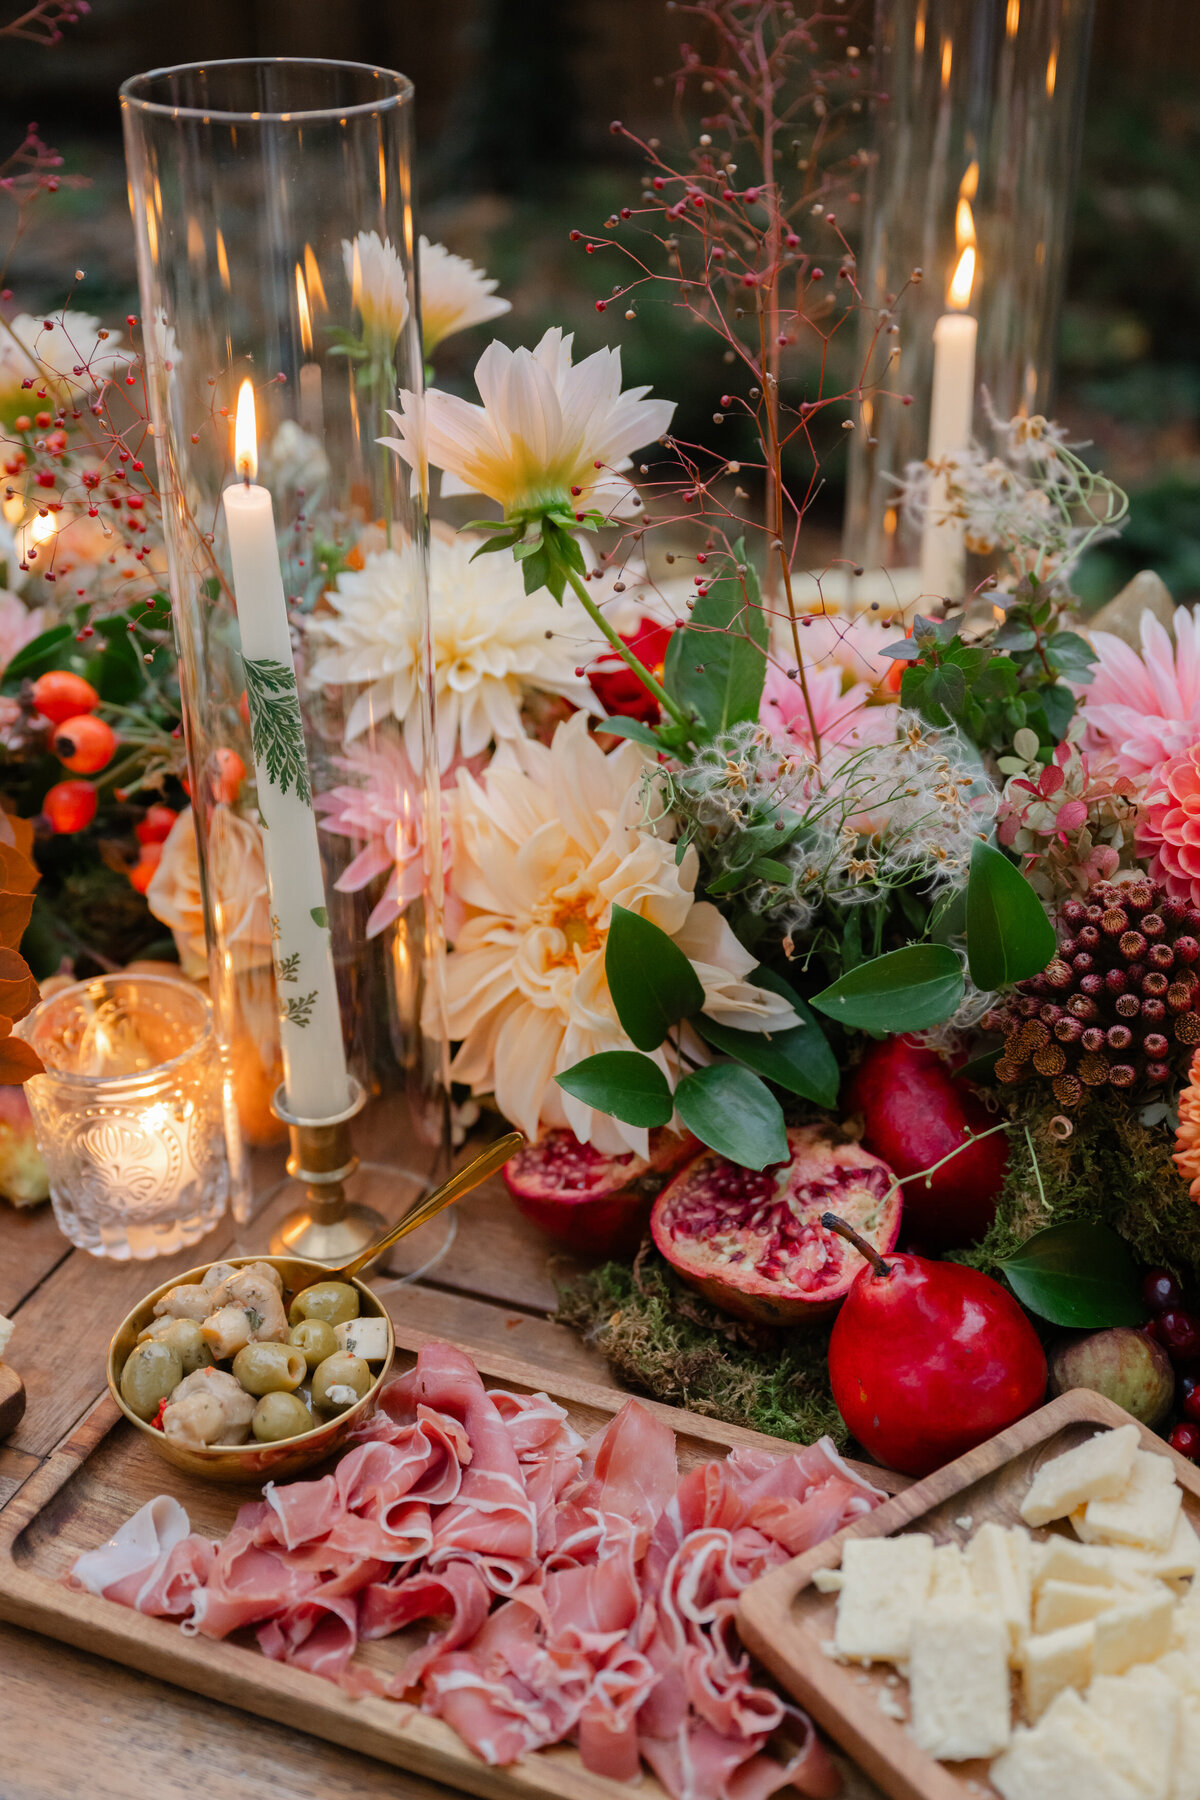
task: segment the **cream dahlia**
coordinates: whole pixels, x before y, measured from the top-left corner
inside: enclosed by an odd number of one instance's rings
[[[603,968],[612,905],[636,911],[668,933],[691,960],[705,992],[704,1012],[733,1027],[757,1032],[785,1028],[795,1016],[782,998],[747,981],[756,959],[744,950],[714,905],[693,899],[698,859],[690,848],[677,866],[674,844],[645,822],[640,796],[644,754],[630,742],[605,755],[590,736],[582,713],[560,725],[549,747],[521,739],[496,758],[480,780],[461,770],[451,812],[455,890],[466,914],[445,968],[448,1036],[460,1042],[451,1073],[478,1094],[492,1092],[503,1114],[533,1139],[545,1128],[566,1127],[604,1151],[647,1153],[648,1134],[596,1111],[558,1088],[553,1076],[599,1051],[633,1048],[617,1020]],[[663,1047],[652,1054],[672,1084],[678,1075],[672,1055]],[[687,1034],[688,1053],[706,1061],[700,1041]]]
[[[494,294],[499,282],[464,258],[450,253],[445,246],[421,236],[419,243],[418,270],[423,349],[426,360],[443,340],[460,331],[496,318],[511,310],[511,302]]]
[[[408,289],[403,263],[390,241],[374,232],[359,232],[353,241],[343,240],[343,257],[353,305],[360,315],[364,340],[371,354],[389,361],[409,313]]]
[[[98,385],[126,363],[130,353],[120,346],[120,333],[103,329],[97,316],[69,310],[49,318],[25,314],[16,315],[0,333],[0,392],[20,388],[22,380],[35,376],[78,388]]]
[[[1164,763],[1200,739],[1200,617],[1180,606],[1174,616],[1174,647],[1166,630],[1148,609],[1140,622],[1141,655],[1113,634],[1097,631],[1090,634],[1098,660],[1081,702],[1087,730],[1084,748],[1104,751],[1115,759],[1120,773],[1143,785]]]
[[[431,543],[430,584],[439,763],[445,771],[457,757],[472,758],[493,743],[522,736],[521,703],[526,692],[550,693],[595,710],[591,689],[575,670],[588,624],[572,600],[560,608],[545,589],[526,596],[520,572],[511,559],[492,556],[472,560],[480,539],[436,529]],[[344,571],[326,597],[334,611],[311,617],[307,630],[320,648],[311,673],[318,683],[363,687],[348,715],[347,738],[353,741],[371,724],[393,716],[403,724],[407,754],[416,768],[422,764],[418,711],[414,704],[422,649],[423,617],[419,565],[411,548],[368,553],[362,569]]]
[[[260,827],[240,817],[224,801],[212,808],[207,853],[207,880],[210,900],[221,919],[222,943],[240,969],[271,963],[270,910]],[[193,814],[190,806],[179,814],[163,846],[163,853],[145,895],[152,914],[172,930],[185,976],[196,980],[208,972],[204,899]]]
[[[432,388],[424,396],[424,429],[416,396],[402,390],[399,411],[391,413],[399,437],[381,439],[424,479],[423,459],[500,504],[507,518],[561,507],[582,513],[596,506],[614,516],[638,503],[632,484],[616,473],[628,465],[629,453],[663,435],[674,413],[673,402],[646,399],[646,386],[621,392],[620,350],[602,348],[575,365],[572,361],[572,337],[552,327],[534,349],[510,349],[495,341],[485,350],[474,371],[482,406]]]

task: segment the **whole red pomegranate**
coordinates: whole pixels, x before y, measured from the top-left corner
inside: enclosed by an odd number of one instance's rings
[[[971,1136],[989,1130],[996,1122],[964,1081],[958,1080],[936,1052],[900,1035],[870,1045],[854,1076],[847,1095],[847,1108],[864,1116],[863,1145],[885,1160],[899,1177],[911,1176],[941,1161]],[[993,1220],[1009,1159],[1006,1135],[998,1132],[960,1151],[927,1179],[905,1183],[905,1232],[913,1241],[937,1250],[967,1245],[981,1238]]]
[[[970,1268],[902,1252],[881,1257],[864,1244],[871,1256],[857,1275],[832,1329],[828,1362],[833,1397],[849,1430],[878,1462],[919,1477],[960,1456],[1024,1416],[1042,1402],[1047,1380],[1047,1362],[1040,1340],[1018,1303],[998,1282]],[[826,1217],[832,1231],[845,1223]]]
[[[614,1256],[633,1252],[644,1233],[650,1204],[670,1173],[695,1150],[698,1141],[687,1132],[682,1137],[663,1128],[650,1133],[650,1160],[645,1160],[632,1153],[607,1154],[577,1140],[570,1130],[552,1130],[511,1158],[501,1171],[517,1209],[544,1232],[583,1255]]]
[[[857,1144],[837,1141],[817,1127],[789,1128],[790,1161],[759,1172],[736,1165],[710,1149],[701,1150],[662,1192],[651,1213],[651,1230],[657,1248],[683,1278],[722,1309],[737,1316],[773,1325],[818,1321],[836,1308],[862,1264],[860,1252],[821,1224],[821,1214],[832,1208],[852,1220],[867,1241],[886,1252],[897,1241],[902,1201],[889,1166]]]

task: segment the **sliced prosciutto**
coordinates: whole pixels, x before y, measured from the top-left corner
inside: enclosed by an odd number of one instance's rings
[[[572,1429],[565,1410],[546,1395],[487,1390],[465,1354],[434,1342],[422,1348],[414,1368],[385,1387],[379,1409],[331,1475],[265,1488],[262,1499],[244,1505],[219,1545],[193,1534],[182,1506],[162,1495],[139,1510],[107,1544],[78,1558],[73,1578],[90,1591],[216,1639],[251,1627],[263,1654],[341,1684],[349,1693],[412,1701],[445,1720],[483,1761],[500,1766],[553,1743],[574,1742],[586,1768],[607,1779],[633,1781],[647,1765],[675,1800],[764,1800],[783,1787],[822,1800],[838,1791],[838,1777],[810,1722],[765,1679],[736,1635],[737,1596],[758,1575],[828,1537],[885,1497],[850,1470],[827,1440],[789,1455],[742,1449],[679,1476],[674,1435],[657,1411],[632,1399],[587,1443]],[[413,1646],[387,1671],[356,1658],[358,1645],[410,1631]]]

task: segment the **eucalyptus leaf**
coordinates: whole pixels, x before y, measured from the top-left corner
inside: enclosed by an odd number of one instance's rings
[[[599,1053],[583,1060],[555,1077],[557,1084],[570,1094],[596,1109],[636,1127],[654,1128],[668,1124],[674,1109],[672,1095],[665,1074],[649,1057],[635,1052],[614,1051]]]
[[[1000,1266],[1017,1298],[1033,1313],[1052,1324],[1077,1330],[1143,1325],[1146,1316],[1133,1257],[1123,1238],[1105,1224],[1074,1221],[1051,1226],[1037,1233]]]
[[[664,684],[668,693],[687,711],[695,715],[707,736],[715,736],[737,723],[757,719],[765,677],[768,630],[756,574],[747,560],[744,541],[739,540],[733,551],[735,566],[711,581],[694,606],[686,629],[672,633],[664,662]]]
[[[715,1063],[685,1076],[675,1090],[675,1106],[683,1123],[704,1143],[740,1166],[759,1169],[787,1160],[788,1154],[787,1132],[781,1106],[762,1081],[749,1070],[734,1063]]]
[[[621,1027],[639,1050],[654,1050],[662,1043],[670,1027],[702,1008],[705,991],[689,960],[670,937],[648,919],[614,903],[605,954],[605,975]]]
[[[912,944],[859,964],[810,1000],[811,1005],[849,1028],[894,1034],[923,1029],[948,1019],[962,999],[964,984],[960,959],[949,947],[933,944]]]
[[[1039,973],[1054,957],[1056,946],[1055,932],[1040,900],[1020,870],[999,850],[979,839],[973,847],[966,905],[966,935],[969,969],[976,986],[983,991],[995,990]]]
[[[596,730],[639,743],[657,752],[661,750],[662,746],[653,729],[642,721],[627,717],[617,716],[602,719],[596,722]]]

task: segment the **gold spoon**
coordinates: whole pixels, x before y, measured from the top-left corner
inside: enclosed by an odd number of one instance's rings
[[[476,1187],[508,1161],[526,1142],[521,1133],[511,1132],[498,1139],[409,1210],[395,1226],[344,1264],[324,1267],[324,1278],[346,1280],[356,1275],[401,1239],[424,1224]]]

